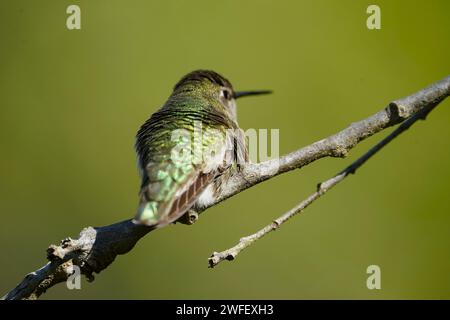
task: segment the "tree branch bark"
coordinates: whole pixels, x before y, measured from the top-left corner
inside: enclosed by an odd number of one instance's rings
[[[276,219],[270,224],[261,229],[252,235],[241,238],[238,244],[228,249],[221,252],[214,252],[208,260],[210,268],[214,267],[224,260],[233,261],[239,253],[267,234],[278,229],[284,223],[297,214],[302,212],[311,204],[339,183],[345,179],[348,175],[353,174],[368,160],[378,152],[385,146],[403,132],[410,128],[417,120],[423,119],[424,121],[429,112],[437,106],[439,102],[433,105],[422,109],[402,123],[398,128],[373,147],[366,153],[350,165],[333,177],[317,185],[317,190],[307,198],[286,213]]]
[[[366,119],[354,123],[336,134],[283,156],[279,159],[275,159],[256,164],[248,164],[243,167],[238,175],[233,176],[224,188],[221,196],[212,206],[246,189],[280,174],[300,168],[312,162],[325,157],[345,157],[351,149],[361,141],[389,127],[403,122],[412,116],[405,124],[427,113],[450,94],[450,75],[440,81],[416,93],[404,98],[390,103],[387,107]],[[66,238],[58,245],[51,245],[47,250],[48,263],[36,271],[29,274],[13,289],[2,298],[10,300],[25,299],[36,299],[48,289],[58,283],[66,281],[71,274],[74,265],[78,266],[83,274],[92,282],[94,273],[99,273],[111,264],[117,255],[125,254],[133,248],[137,241],[154,229],[140,225],[134,225],[130,219],[110,225],[96,228],[90,227],[83,229],[77,239]],[[349,174],[345,170],[332,179],[323,183],[317,192],[274,222],[278,226],[292,216],[303,209],[344,178]],[[272,224],[258,232],[259,236],[254,235],[238,244],[234,252],[226,252],[234,248],[219,253],[215,253],[210,260],[210,266],[215,265],[225,259],[229,260],[250,244],[272,230]],[[370,150],[366,158],[362,157],[348,168],[355,170],[372,156]],[[198,213],[190,211],[187,219],[183,222],[190,224],[196,220]],[[350,168],[359,162],[358,166]]]

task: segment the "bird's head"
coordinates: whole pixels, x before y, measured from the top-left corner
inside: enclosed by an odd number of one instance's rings
[[[173,95],[190,95],[200,97],[217,103],[212,103],[211,105],[216,108],[220,108],[230,117],[234,120],[236,120],[236,99],[247,96],[272,93],[268,90],[248,91],[234,91],[232,84],[225,78],[216,72],[207,70],[196,70],[185,75],[175,86],[173,91]]]

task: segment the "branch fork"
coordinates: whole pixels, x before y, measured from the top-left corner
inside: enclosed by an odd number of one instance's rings
[[[210,267],[214,267],[224,260],[234,260],[239,253],[267,234],[279,228],[289,219],[301,212],[348,176],[355,173],[364,163],[400,134],[408,129],[418,120],[423,119],[442,101],[450,95],[450,75],[424,89],[402,99],[391,102],[388,106],[377,113],[363,120],[353,123],[348,127],[333,135],[285,155],[278,159],[270,160],[257,164],[245,164],[239,174],[231,177],[218,200],[209,206],[210,207],[253,186],[283,173],[298,169],[322,158],[328,157],[343,158],[361,141],[389,127],[399,124],[398,128],[373,147],[365,154],[335,176],[317,185],[316,191],[293,208],[254,234],[241,238],[237,245],[221,252],[214,252],[208,261]],[[49,261],[45,266],[29,274],[13,289],[2,298],[7,300],[28,299],[36,299],[48,289],[58,283],[66,281],[72,273],[73,265],[79,266],[81,271],[91,282],[94,278],[92,273],[99,273],[110,265],[117,256],[128,253],[139,240],[154,228],[133,224],[130,219],[114,224],[96,228],[90,227],[83,229],[77,239],[65,238],[59,246],[51,245],[47,250],[47,257]],[[197,212],[190,210],[179,222],[191,225],[198,219],[198,215],[207,208]]]

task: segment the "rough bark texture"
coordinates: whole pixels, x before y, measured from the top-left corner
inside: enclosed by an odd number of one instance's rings
[[[279,228],[284,223],[297,214],[302,212],[311,204],[339,183],[345,179],[348,175],[353,174],[368,160],[390,142],[403,132],[410,128],[418,120],[424,120],[429,112],[440,102],[436,102],[435,104],[420,110],[401,124],[397,129],[373,147],[369,151],[343,170],[333,177],[324,182],[318,184],[315,192],[296,206],[281,216],[274,220],[268,225],[251,235],[241,238],[238,244],[228,249],[221,252],[214,252],[209,259],[209,266],[212,268],[224,260],[233,261],[239,253],[267,234]]]
[[[409,118],[407,128],[419,118],[426,114],[440,102],[450,95],[450,76],[416,93],[404,98],[390,103],[387,107],[375,114],[363,120],[354,123],[336,134],[283,156],[279,159],[271,160],[257,164],[249,164],[243,167],[239,175],[234,176],[224,188],[224,192],[214,205],[246,189],[280,174],[303,167],[312,162],[325,157],[345,157],[350,150],[361,141],[389,127],[403,122]],[[48,289],[60,282],[66,281],[71,272],[73,264],[79,266],[82,274],[86,275],[89,280],[93,280],[93,273],[98,273],[110,265],[114,260],[116,256],[129,252],[140,239],[154,229],[143,226],[133,224],[130,219],[110,225],[96,228],[90,227],[83,229],[77,239],[66,238],[57,246],[52,244],[47,250],[47,257],[49,261],[45,266],[29,274],[13,289],[2,298],[5,299],[36,299]],[[361,165],[373,154],[374,149],[378,149],[397,136],[399,132],[388,141],[384,140],[356,162],[338,175],[320,185],[319,189],[307,199],[255,235],[243,239],[237,246],[223,252],[214,254],[210,260],[211,267],[223,260],[231,260],[243,249],[268,232],[276,228],[296,213],[301,211],[307,206]],[[198,213],[191,211],[180,222],[191,224],[198,218]]]

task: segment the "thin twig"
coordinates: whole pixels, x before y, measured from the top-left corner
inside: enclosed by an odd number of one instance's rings
[[[378,152],[385,146],[403,132],[410,128],[417,120],[424,120],[428,114],[432,110],[440,103],[438,102],[428,108],[421,110],[404,122],[388,136],[378,143],[362,156],[350,165],[333,177],[326,181],[318,184],[316,191],[296,206],[281,216],[276,219],[270,224],[261,229],[252,235],[241,238],[238,244],[233,247],[221,252],[214,252],[208,260],[210,269],[214,267],[224,260],[234,260],[239,253],[267,234],[277,229],[288,220],[305,209],[324,194],[346,178],[349,174],[353,174],[368,160]]]
[[[422,109],[427,108],[446,98],[450,93],[450,75],[440,81],[403,99],[391,103],[385,108],[365,120],[353,123],[345,129],[334,135],[276,159],[257,164],[247,164],[223,186],[223,191],[216,202],[197,212],[190,211],[188,217],[184,217],[184,222],[190,224],[194,221],[202,211],[250,187],[283,173],[300,168],[312,162],[325,157],[345,157],[350,150],[361,141],[389,127],[402,122]],[[99,273],[110,265],[115,259],[117,255],[127,254],[141,238],[154,229],[134,224],[129,219],[118,223],[100,227],[90,227],[83,229],[77,239],[65,239],[58,246],[52,245],[47,251],[48,264],[38,270],[29,274],[13,289],[1,299],[35,299],[55,284],[66,281],[74,265],[79,266],[82,274],[86,275],[89,280],[93,280],[93,273]]]

